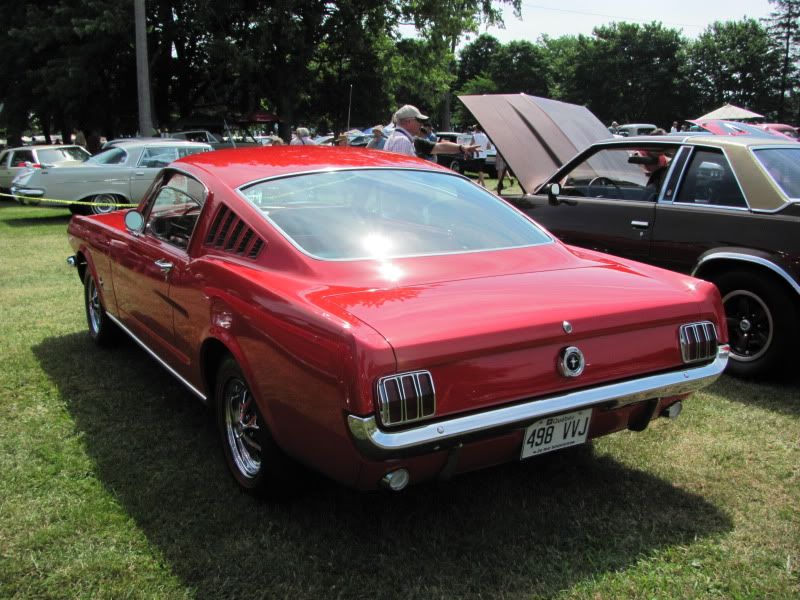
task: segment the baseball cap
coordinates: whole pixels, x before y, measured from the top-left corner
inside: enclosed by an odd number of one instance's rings
[[[429,117],[421,113],[418,108],[412,105],[404,105],[396,111],[393,118],[393,122],[398,123],[400,120],[413,118],[420,120],[427,120]]]

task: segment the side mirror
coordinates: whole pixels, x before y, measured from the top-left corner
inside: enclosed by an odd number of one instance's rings
[[[133,232],[140,232],[144,224],[144,219],[143,215],[139,212],[134,209],[129,211],[125,214],[124,221],[127,229]]]
[[[556,182],[557,183],[552,183],[547,186],[547,190],[548,200],[550,204],[554,205],[558,205],[558,197],[561,193],[561,189],[560,184]]]

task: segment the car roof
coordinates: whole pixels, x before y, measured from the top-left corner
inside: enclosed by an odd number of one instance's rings
[[[625,145],[632,143],[640,143],[667,142],[673,144],[712,145],[722,148],[730,147],[771,146],[783,146],[794,147],[797,143],[790,140],[776,137],[775,138],[743,136],[707,135],[687,135],[683,137],[674,135],[642,136],[634,136],[610,140],[606,143],[617,143]]]
[[[54,144],[44,145],[36,144],[38,145],[22,146],[8,148],[4,150],[32,150],[55,149],[74,148],[78,147],[84,149],[83,147],[78,145],[72,144]]]
[[[229,187],[236,188],[251,182],[272,177],[345,169],[368,168],[401,168],[451,172],[430,161],[396,153],[348,147],[315,146],[265,146],[218,150],[211,152],[195,154],[180,159],[174,164],[191,172],[200,171],[212,174]]]
[[[196,142],[185,140],[179,140],[158,138],[156,139],[148,140],[134,139],[123,141],[115,142],[113,147],[119,148],[132,147],[136,147],[144,145],[152,147],[153,146],[205,146],[210,148],[210,145],[204,142]]]

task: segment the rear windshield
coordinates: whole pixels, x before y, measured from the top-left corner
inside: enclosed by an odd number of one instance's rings
[[[53,164],[58,162],[71,161],[84,161],[91,156],[87,151],[77,146],[68,147],[53,149],[42,149],[37,151],[40,163],[45,164]]]
[[[789,199],[800,200],[800,147],[796,148],[762,148],[754,151],[755,156],[764,167],[771,177]]]
[[[550,242],[550,236],[503,201],[461,177],[442,172],[380,169],[312,173],[261,182],[241,188],[242,194],[295,245],[308,254],[318,258],[334,260],[375,259],[480,251],[530,246]]]

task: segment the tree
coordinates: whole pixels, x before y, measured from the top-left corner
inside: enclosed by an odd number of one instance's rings
[[[686,93],[681,70],[684,41],[676,30],[666,29],[659,23],[646,24],[615,23],[595,29],[591,38],[579,35],[574,54],[575,65],[574,80],[563,86],[568,95],[567,100],[585,105],[603,121],[650,121],[660,124],[670,123],[683,112]]]
[[[404,18],[411,20],[424,39],[430,43],[433,54],[437,59],[430,67],[438,72],[437,79],[443,77],[449,79],[451,84],[455,81],[457,68],[455,53],[458,42],[465,33],[476,32],[480,23],[495,25],[502,24],[501,12],[492,0],[400,0],[401,13]],[[444,92],[439,103],[442,128],[450,129],[450,114],[451,98],[449,92]],[[497,4],[510,4],[514,9],[516,16],[520,15],[521,0],[499,0]]]
[[[779,103],[777,111],[777,119],[782,122],[785,120],[787,94],[797,90],[798,84],[800,53],[800,0],[770,0],[776,7],[767,20],[767,30],[781,55],[780,83],[779,88],[780,92]],[[797,105],[797,118],[800,119],[800,105]]]
[[[765,28],[752,18],[735,22],[715,22],[690,45],[687,62],[692,82],[697,94],[697,113],[702,114],[725,103],[730,103],[755,109],[759,112],[769,112],[778,108],[780,59]]]

